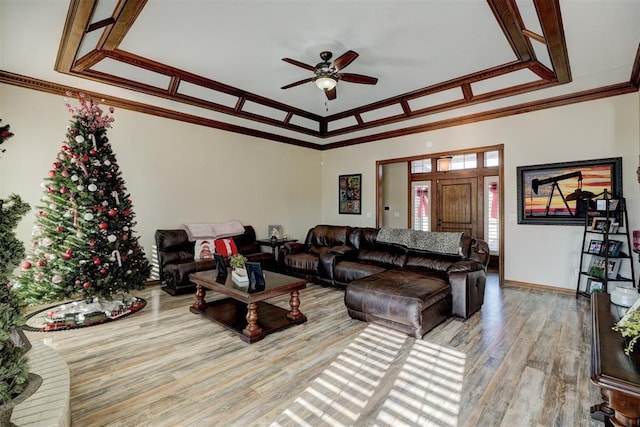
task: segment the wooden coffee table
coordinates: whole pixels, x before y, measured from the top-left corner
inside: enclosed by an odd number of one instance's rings
[[[269,334],[299,324],[306,322],[307,318],[299,310],[299,290],[306,288],[306,281],[293,277],[265,270],[265,290],[252,293],[248,293],[248,284],[240,285],[234,282],[230,273],[226,277],[217,277],[217,269],[190,274],[189,278],[196,286],[195,302],[190,308],[191,312],[202,315],[207,318],[238,334],[245,342],[252,343],[262,339]],[[290,292],[290,311],[265,302],[266,299],[282,295]],[[229,297],[220,300],[216,300],[206,303],[205,298],[207,289],[221,293]]]

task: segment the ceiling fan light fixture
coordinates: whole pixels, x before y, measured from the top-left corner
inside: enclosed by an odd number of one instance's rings
[[[322,74],[313,79],[318,88],[322,90],[332,90],[337,84],[337,80],[334,76],[330,75]]]

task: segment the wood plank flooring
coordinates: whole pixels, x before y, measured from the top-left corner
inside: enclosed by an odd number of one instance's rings
[[[300,292],[301,310],[308,318],[308,322],[269,336],[251,346],[221,327],[188,311],[194,296],[171,297],[154,286],[136,294],[149,302],[141,312],[115,322],[83,329],[44,333],[29,332],[30,340],[42,340],[62,355],[71,370],[71,408],[73,426],[445,426],[598,426],[589,416],[589,407],[599,401],[599,392],[589,381],[590,339],[590,306],[587,300],[554,293],[498,286],[495,276],[489,281],[483,309],[466,321],[449,319],[419,340],[381,327],[350,319],[343,305],[343,290],[312,285]],[[289,296],[269,300],[286,309]]]

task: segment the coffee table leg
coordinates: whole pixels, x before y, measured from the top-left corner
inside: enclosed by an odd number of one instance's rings
[[[287,314],[287,318],[293,320],[298,320],[305,316],[298,309],[300,305],[299,294],[297,290],[291,291],[291,297],[289,302],[291,309]]]
[[[247,316],[246,314],[247,325],[245,329],[243,330],[243,334],[250,337],[253,337],[262,333],[261,327],[257,324],[258,320],[257,305],[256,303],[249,303],[247,307]]]
[[[207,305],[205,301],[206,291],[199,283],[196,288],[195,298],[196,298],[194,303],[192,306],[193,309],[202,311],[205,310]]]

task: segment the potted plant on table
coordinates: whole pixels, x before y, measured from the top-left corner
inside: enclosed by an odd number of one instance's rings
[[[233,277],[240,281],[248,281],[247,273],[246,270],[245,265],[247,261],[247,258],[241,254],[234,254],[229,257],[229,263],[233,271],[232,272]]]

